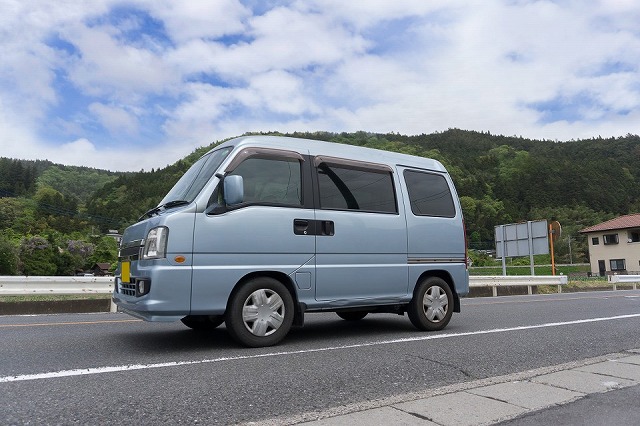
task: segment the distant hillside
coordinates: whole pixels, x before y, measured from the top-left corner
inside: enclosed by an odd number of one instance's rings
[[[291,136],[364,146],[435,158],[443,162],[452,175],[462,202],[471,248],[492,248],[494,226],[498,224],[540,219],[559,220],[572,240],[573,261],[585,257],[586,247],[583,236],[576,232],[582,228],[619,215],[640,211],[640,136],[633,135],[617,138],[600,138],[562,142],[491,135],[487,133],[451,129],[445,132],[412,136],[393,134],[315,132],[286,134]],[[162,169],[136,173],[113,173],[92,169],[56,165],[46,162],[22,162],[0,158],[0,196],[28,196],[43,206],[66,202],[72,211],[76,200],[77,219],[88,225],[92,224],[101,229],[122,229],[133,222],[147,210],[155,206],[169,189],[198,157],[217,144],[213,143]],[[568,256],[568,240],[558,242],[559,257]],[[49,214],[53,222],[54,209]]]
[[[45,161],[30,161],[0,158],[0,275],[70,275],[89,269],[96,263],[110,263],[114,269],[117,253],[116,239],[100,234],[101,229],[117,229],[121,224],[108,217],[91,216],[87,214],[85,204],[94,192],[122,174],[83,167],[64,166]]]
[[[54,190],[66,197],[73,198],[79,203],[84,204],[95,191],[122,174],[92,168],[60,165],[44,160],[19,160],[0,157],[0,196],[8,197],[27,196],[33,196],[37,190],[46,187]]]

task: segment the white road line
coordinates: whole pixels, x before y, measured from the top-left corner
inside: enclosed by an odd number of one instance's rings
[[[356,344],[290,351],[285,351],[254,355],[223,357],[209,359],[188,361],[180,361],[151,364],[138,364],[89,368],[69,370],[64,370],[52,372],[0,377],[0,383],[14,382],[43,379],[110,373],[158,368],[193,365],[231,361],[263,358],[342,350],[383,345],[431,340],[499,333],[582,324],[636,318],[640,318],[640,313],[624,315],[560,322],[547,323],[535,325],[501,328],[469,332],[421,335],[414,337],[369,342]]]

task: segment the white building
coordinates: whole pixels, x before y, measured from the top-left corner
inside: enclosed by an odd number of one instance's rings
[[[590,264],[592,273],[602,276],[612,274],[640,274],[640,237],[640,213],[619,217],[584,229],[579,232],[587,235],[588,239]]]

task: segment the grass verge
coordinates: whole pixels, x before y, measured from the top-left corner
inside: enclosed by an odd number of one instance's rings
[[[108,294],[80,294],[58,295],[39,294],[31,295],[22,295],[0,296],[0,303],[7,302],[5,303],[18,302],[37,302],[58,301],[81,300],[108,300],[112,297],[110,293]]]

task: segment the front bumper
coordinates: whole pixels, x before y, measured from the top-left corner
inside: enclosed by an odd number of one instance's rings
[[[116,276],[112,300],[120,310],[135,317],[148,321],[176,321],[190,314],[191,308],[191,267],[151,264],[143,267],[139,264],[132,264],[132,272],[128,283],[123,283],[120,276]]]

